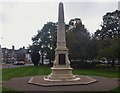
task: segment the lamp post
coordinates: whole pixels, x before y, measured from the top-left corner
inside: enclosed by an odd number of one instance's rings
[[[8,53],[6,49],[5,54],[5,62],[8,63]]]
[[[44,56],[43,52],[43,48],[44,48],[42,44],[41,49],[41,61],[43,66],[44,57],[42,56]]]

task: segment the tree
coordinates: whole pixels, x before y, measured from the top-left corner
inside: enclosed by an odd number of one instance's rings
[[[77,18],[73,19],[72,18],[69,22],[69,29],[67,31],[67,46],[69,50],[70,58],[72,59],[76,59],[74,60],[79,59],[83,59],[81,60],[86,59],[89,57],[89,52],[88,54],[89,47],[88,49],[90,42],[90,34],[82,23],[81,19]]]
[[[70,53],[69,58],[72,59],[77,60],[82,59],[82,60],[91,58],[90,59],[94,58],[95,54],[93,50],[90,48],[95,48],[94,43],[91,39],[90,34],[82,23],[81,19],[77,18],[73,19],[72,18],[69,22],[69,24],[65,24],[66,38],[67,41],[66,41],[68,49],[69,49],[69,55]],[[40,55],[42,56],[42,62],[43,60],[43,55],[46,54],[46,58],[51,59],[49,60],[54,60],[54,49],[56,48],[57,32],[57,23],[49,22],[47,24],[46,23],[40,31],[39,29],[37,35],[36,35],[32,38],[33,42],[33,45],[32,45],[34,48],[34,45],[39,46]],[[91,45],[92,43],[93,45],[93,46]],[[90,51],[91,53],[89,53]],[[92,53],[92,55],[90,54]]]
[[[40,60],[39,47],[40,46],[35,45],[34,46],[30,46],[31,50],[32,50],[31,53],[31,59],[34,65],[37,66],[38,66]]]
[[[100,30],[98,30],[95,32],[95,36],[99,39],[104,39],[105,40],[106,39],[117,38],[117,40],[120,34],[120,27],[119,29],[120,22],[119,24],[120,16],[120,11],[116,10],[117,11],[111,12],[105,13],[107,14],[103,16],[103,23],[101,25],[102,29]]]
[[[89,57],[88,58],[92,60],[97,58],[98,52],[97,53],[98,49],[98,44],[97,46],[98,42],[96,38],[93,37],[95,36],[92,36],[90,40],[90,43],[88,47],[89,48],[88,51]]]
[[[49,23],[45,24],[41,30],[38,30],[37,36],[36,34],[32,39],[33,43],[33,47],[35,45],[39,46],[39,50],[42,58],[42,65],[43,63],[43,57],[46,53],[46,58],[50,59],[50,63],[52,59],[53,61],[54,57],[54,50],[56,47],[56,41],[57,35],[56,31],[57,31],[56,23],[51,22],[47,22]]]
[[[102,27],[101,29],[96,31],[95,34],[96,39],[97,37],[98,43],[98,49],[99,47],[98,55],[101,59],[101,57],[106,57],[108,59],[113,61],[113,64],[115,59],[117,59],[119,60],[119,55],[118,55],[120,52],[120,46],[119,48],[120,41],[120,37],[119,39],[120,33],[120,26],[119,28],[120,24],[120,20],[119,22],[120,18],[120,11],[116,10],[116,11],[110,13],[110,12],[103,16],[103,22],[101,26]],[[114,64],[112,65],[114,66]]]
[[[34,65],[37,66],[38,66],[40,59],[40,57],[39,52],[32,52],[31,54],[31,58]]]

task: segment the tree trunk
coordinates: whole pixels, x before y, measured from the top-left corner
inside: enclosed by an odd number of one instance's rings
[[[112,66],[113,68],[115,66],[115,62],[113,58],[112,60]]]
[[[44,54],[42,52],[42,59],[41,60],[43,66],[44,64],[44,56],[43,58]]]

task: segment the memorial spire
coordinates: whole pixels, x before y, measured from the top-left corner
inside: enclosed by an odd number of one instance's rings
[[[58,14],[58,21],[57,34],[57,46],[66,46],[65,33],[65,29],[64,16],[64,7],[62,2],[59,3]]]

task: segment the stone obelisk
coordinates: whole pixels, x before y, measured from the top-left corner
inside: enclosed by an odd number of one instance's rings
[[[72,81],[77,80],[80,78],[76,78],[76,76],[72,74],[72,68],[70,66],[70,62],[68,58],[68,48],[66,47],[66,43],[65,30],[64,15],[64,10],[63,3],[61,2],[59,3],[59,7],[58,14],[59,12],[58,16],[58,20],[57,35],[57,46],[55,50],[55,59],[53,65],[53,67],[51,69],[52,71],[50,75],[46,77],[45,76],[45,80],[52,81],[64,81],[62,80],[68,81]]]

